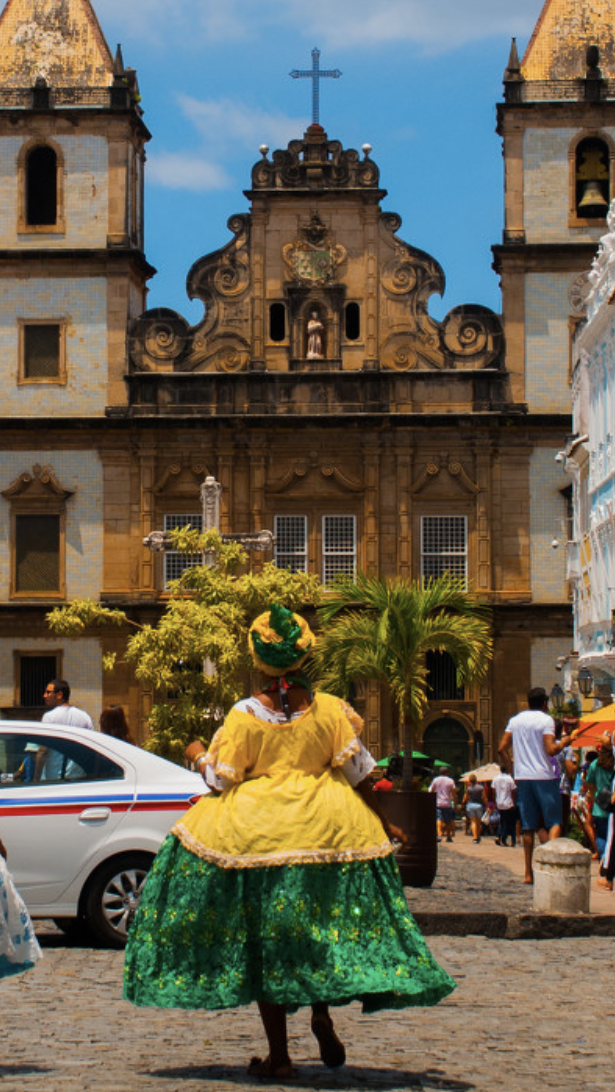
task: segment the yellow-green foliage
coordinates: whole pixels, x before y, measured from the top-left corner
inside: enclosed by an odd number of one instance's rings
[[[154,690],[157,698],[149,722],[148,749],[180,762],[186,744],[196,737],[208,741],[228,709],[243,695],[246,674],[251,664],[247,648],[247,633],[252,620],[275,601],[295,611],[320,601],[321,586],[317,577],[278,568],[269,562],[257,574],[247,571],[248,556],[239,543],[224,544],[215,530],[202,534],[188,527],[172,532],[173,548],[190,555],[203,552],[208,564],[191,566],[169,587],[169,597],[157,625],[138,625],[122,610],[112,610],[90,600],[76,600],[46,616],[53,633],[76,638],[92,627],[119,625],[132,629],[126,645],[126,659],[140,682]],[[115,653],[103,657],[104,668],[112,671],[116,662]]]

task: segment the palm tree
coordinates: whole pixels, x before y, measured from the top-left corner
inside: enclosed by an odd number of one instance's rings
[[[356,680],[377,679],[387,684],[398,708],[403,729],[404,760],[403,789],[411,789],[413,773],[412,755],[414,731],[421,721],[428,702],[426,654],[431,651],[446,651],[456,664],[458,684],[476,682],[485,675],[492,651],[488,608],[467,592],[463,581],[448,574],[426,582],[395,578],[386,580],[360,573],[353,579],[345,575],[338,578],[317,612],[323,625],[314,658],[320,686],[347,697]]]

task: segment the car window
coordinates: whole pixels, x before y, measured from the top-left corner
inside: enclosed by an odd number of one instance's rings
[[[36,733],[29,735],[8,732],[0,734],[0,791],[8,787],[14,788],[39,783],[52,784],[124,779],[124,771],[120,765],[96,750],[78,741],[47,736]]]

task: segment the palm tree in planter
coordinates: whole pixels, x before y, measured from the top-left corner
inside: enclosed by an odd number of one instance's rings
[[[324,689],[347,697],[355,681],[379,680],[387,685],[396,704],[403,729],[404,762],[402,787],[408,794],[413,782],[413,748],[415,732],[428,705],[426,656],[428,652],[447,652],[456,664],[458,684],[478,682],[486,673],[492,649],[489,609],[467,592],[463,581],[448,574],[425,582],[398,578],[384,579],[360,573],[354,578],[339,576],[317,611],[322,625],[314,658],[319,684]],[[398,811],[396,820],[404,827]]]

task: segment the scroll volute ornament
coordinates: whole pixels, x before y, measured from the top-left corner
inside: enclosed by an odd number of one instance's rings
[[[452,359],[450,366],[457,368],[480,369],[501,367],[503,362],[504,336],[502,325],[498,316],[487,308],[477,305],[465,305],[452,309],[442,322],[441,331],[442,343],[446,352]]]

